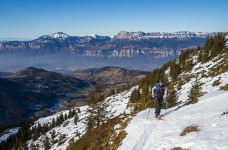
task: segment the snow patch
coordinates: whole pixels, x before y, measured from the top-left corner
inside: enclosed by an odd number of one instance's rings
[[[19,130],[21,128],[18,127],[16,128],[10,129],[6,131],[3,132],[5,132],[0,138],[0,144],[2,141],[6,141],[9,137],[10,136],[16,134]]]

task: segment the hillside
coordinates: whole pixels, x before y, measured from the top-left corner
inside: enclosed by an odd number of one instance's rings
[[[68,116],[73,109],[69,110],[62,111],[50,116],[41,118],[39,119],[30,127],[31,129],[39,126],[43,126],[48,125],[53,126],[53,120],[57,121],[60,116],[64,116],[64,120],[61,124],[57,125],[56,125],[52,128],[48,129],[43,136],[38,136],[37,139],[33,140],[28,140],[27,145],[28,143],[28,147],[32,148],[32,145],[38,148],[44,149],[43,144],[44,137],[47,136],[54,142],[51,147],[51,149],[66,149],[69,145],[69,143],[72,143],[77,140],[83,135],[85,134],[86,130],[85,118],[88,116],[85,110],[89,107],[87,106],[82,106],[80,107],[76,107],[74,108],[79,118],[78,119],[77,124],[75,124],[74,117],[75,116],[71,117],[65,118],[65,114]],[[114,117],[124,113],[128,114],[132,111],[130,107],[128,108],[127,109],[127,104],[129,100],[129,97],[132,91],[135,87],[131,89],[132,90],[122,92],[122,93],[111,96],[107,98],[106,97],[105,103],[106,103],[110,104],[108,108],[110,111],[108,115],[112,115]],[[0,138],[0,143],[6,139],[3,137],[8,137],[7,134],[1,137]],[[55,135],[53,138],[52,134],[54,130]]]
[[[147,150],[151,149],[156,150],[166,149],[168,150],[179,147],[179,148],[195,150],[204,149],[221,149],[225,150],[228,149],[227,138],[228,138],[227,133],[228,128],[227,115],[220,115],[228,111],[228,102],[227,100],[228,92],[220,91],[215,91],[207,94],[199,99],[199,102],[195,104],[186,106],[183,108],[170,114],[160,121],[154,120],[154,109],[151,109],[148,119],[147,120],[148,111],[150,110],[147,109],[138,113],[133,119],[126,129],[127,135],[122,144],[117,150]],[[198,126],[200,131],[196,132],[189,133],[184,136],[180,136],[181,132],[187,127],[193,125]],[[177,108],[175,107],[166,110],[168,111]],[[161,112],[165,112],[164,108]]]
[[[57,104],[61,99],[63,103],[67,98],[66,94],[74,93],[87,86],[87,83],[83,81],[70,76],[67,76],[52,72],[44,71],[46,70],[31,67],[22,70],[10,76],[4,78],[0,78],[0,91],[1,95],[0,100],[0,110],[1,108],[0,117],[0,126],[2,126],[11,123],[20,119],[27,118],[35,115],[39,117],[40,116],[44,116],[49,114],[51,109],[57,109]],[[51,108],[55,105],[56,104],[55,108]]]
[[[228,146],[226,141],[227,137],[226,133],[228,124],[227,119],[228,74],[228,56],[227,37],[218,34],[215,38],[208,38],[206,44],[201,48],[184,52],[180,55],[179,60],[164,65],[160,70],[160,76],[168,83],[170,92],[168,99],[167,112],[179,108],[179,109],[169,114],[159,121],[153,119],[154,108],[150,109],[148,120],[147,117],[149,109],[141,108],[141,110],[132,120],[126,129],[127,135],[122,144],[118,149],[120,150],[127,149],[196,149],[227,149]],[[190,100],[192,104],[180,108],[178,107],[184,105],[182,104]],[[142,90],[146,90],[143,87],[148,83],[144,80],[142,84]],[[152,78],[159,70],[156,70],[151,75]],[[149,107],[154,106],[148,103],[147,103]],[[162,113],[167,111],[163,108]],[[190,61],[190,68],[188,68],[189,64]]]
[[[46,71],[47,70],[31,67],[21,70],[14,74],[10,76],[7,76],[6,79],[8,79],[12,81],[17,82],[24,85],[26,88],[40,91],[51,92],[58,93],[58,95],[63,96],[64,96],[66,92],[76,92],[80,89],[86,85],[85,81],[69,76],[54,72]]]
[[[3,77],[8,76],[14,74],[12,73],[4,72],[0,72],[0,78]]]
[[[81,70],[68,74],[83,80],[87,80],[93,82],[95,82],[101,85],[103,89],[106,89],[110,91],[111,87],[112,88],[116,90],[122,88],[122,86],[127,86],[128,84],[132,85],[131,84],[135,83],[140,80],[144,78],[145,76],[149,74],[149,72],[133,70],[123,69],[125,68],[113,67],[105,67],[101,68],[93,68],[85,70]]]
[[[13,146],[17,148],[20,144],[33,149],[66,149],[68,146],[70,150],[97,149],[119,149],[123,150],[134,149],[194,149],[228,149],[226,132],[228,128],[227,116],[228,112],[227,104],[228,76],[228,52],[227,37],[221,34],[217,34],[214,38],[208,37],[205,45],[196,49],[190,49],[185,52],[182,52],[178,60],[171,61],[156,69],[148,76],[139,81],[139,85],[133,87],[117,94],[110,96],[99,94],[100,90],[96,89],[97,93],[93,94],[90,98],[87,106],[73,108],[69,110],[62,111],[50,116],[42,118],[34,122],[24,130],[20,130],[12,135],[12,139],[2,143],[0,148],[7,149],[11,145],[13,140],[18,139],[19,143]],[[153,119],[155,102],[151,97],[151,87],[156,83],[159,78],[163,79],[169,90],[169,95],[167,99],[168,105],[167,111],[173,110],[179,108],[166,116],[161,120]],[[26,138],[19,138],[24,133],[30,135]],[[185,102],[189,102],[187,106],[181,107]],[[92,124],[98,120],[100,124]],[[185,131],[189,126],[191,130]],[[187,135],[180,136],[182,132]],[[148,118],[147,117],[149,110],[151,108]],[[18,126],[14,126],[16,131]],[[166,112],[163,108],[162,112]],[[100,113],[100,115],[95,114]]]

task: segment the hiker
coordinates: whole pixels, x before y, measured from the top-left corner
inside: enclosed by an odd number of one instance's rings
[[[163,79],[162,81],[160,78],[159,83],[155,84],[157,85],[153,87],[152,90],[152,97],[155,98],[156,104],[155,115],[156,119],[160,114],[160,111],[163,99],[163,96],[165,100],[167,98],[168,90],[166,86],[164,85],[163,84]],[[164,101],[165,103],[167,102],[165,101]]]

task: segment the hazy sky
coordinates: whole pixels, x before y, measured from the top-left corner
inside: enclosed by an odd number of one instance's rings
[[[216,32],[221,32],[228,31],[228,0],[0,0],[0,39],[5,38],[28,38],[32,39],[44,35],[61,31],[71,35],[89,34],[110,35],[117,34],[120,30],[133,31],[156,32],[172,32],[185,30],[189,31]]]

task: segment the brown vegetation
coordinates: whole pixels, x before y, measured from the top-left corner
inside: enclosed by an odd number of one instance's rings
[[[221,90],[227,91],[228,89],[228,84],[227,84],[224,86],[220,87],[220,91]]]
[[[186,150],[188,149],[184,149],[180,147],[175,147],[170,150]]]
[[[122,139],[124,139],[126,135],[126,132],[123,130],[127,125],[131,119],[129,118],[117,116],[117,117],[110,119],[105,123],[95,128],[90,130],[85,134],[77,141],[74,144],[70,145],[69,150],[85,150],[83,149],[90,150],[98,149],[109,150],[113,150],[117,149],[120,145],[122,141]],[[117,125],[120,124],[120,128],[114,129],[115,125]],[[117,129],[120,132],[116,132]]]
[[[200,131],[200,130],[197,125],[190,125],[192,126],[188,126],[181,132],[180,136],[184,136],[188,133],[192,132],[196,132]]]

